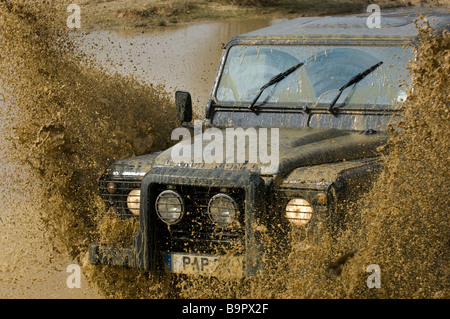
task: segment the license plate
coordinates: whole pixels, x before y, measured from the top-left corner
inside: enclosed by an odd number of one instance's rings
[[[242,272],[242,267],[241,258],[237,257],[227,257],[208,255],[177,253],[167,253],[164,257],[165,264],[170,272],[174,273],[196,275],[209,275],[222,277],[223,276],[239,276]]]

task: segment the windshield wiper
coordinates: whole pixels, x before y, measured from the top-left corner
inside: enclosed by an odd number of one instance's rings
[[[305,63],[301,62],[285,71],[278,74],[273,77],[264,85],[260,88],[257,94],[253,100],[252,101],[248,108],[252,111],[256,111],[257,107],[256,108],[255,104],[263,92],[266,88],[279,82],[285,78],[299,68]]]
[[[344,90],[348,87],[359,82],[363,79],[369,74],[371,73],[382,64],[383,64],[383,61],[380,61],[366,70],[360,73],[353,77],[345,84],[340,88],[339,87],[339,92],[337,96],[335,97],[329,106],[328,109],[329,112],[333,112],[332,111],[336,103]]]

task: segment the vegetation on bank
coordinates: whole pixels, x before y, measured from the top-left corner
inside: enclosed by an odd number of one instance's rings
[[[306,0],[136,0],[132,1],[122,0],[86,0],[80,4],[83,16],[83,28],[88,30],[99,29],[109,29],[144,32],[156,28],[168,27],[182,23],[217,20],[227,20],[245,18],[289,18],[305,16],[333,15],[360,12],[364,12],[371,1],[367,0],[326,0],[322,1]],[[441,0],[420,1],[408,0],[395,1],[389,0],[380,0],[376,3],[383,9],[416,5],[416,1],[422,5],[439,5]]]

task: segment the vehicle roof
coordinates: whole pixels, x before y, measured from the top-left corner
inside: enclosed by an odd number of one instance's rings
[[[407,42],[416,40],[418,32],[414,22],[418,14],[422,14],[427,20],[433,28],[441,31],[445,29],[450,30],[450,11],[438,8],[428,9],[421,8],[419,9],[385,12],[381,9],[380,18],[380,28],[369,28],[367,24],[368,19],[371,13],[365,13],[341,16],[307,17],[301,17],[237,36],[230,40],[229,44],[233,44],[237,42],[267,42],[271,43],[291,41],[305,43],[309,42],[314,43],[349,42]]]

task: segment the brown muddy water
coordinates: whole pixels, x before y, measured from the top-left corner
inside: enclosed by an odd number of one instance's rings
[[[125,76],[132,76],[146,85],[162,86],[165,91],[173,93],[178,89],[191,92],[193,98],[195,117],[202,118],[203,114],[223,51],[222,46],[234,36],[281,22],[284,20],[251,19],[240,21],[215,22],[188,24],[155,31],[149,31],[144,34],[127,34],[105,31],[94,31],[75,41],[79,50],[93,54],[92,58],[104,68]]]
[[[232,36],[276,22],[269,21],[191,25],[158,33],[134,36],[96,31],[80,38],[65,28],[67,2],[1,1],[0,55],[1,109],[0,193],[2,206],[0,217],[0,298],[321,298],[449,298],[449,177],[450,112],[449,101],[450,48],[449,33],[437,37],[425,26],[421,31],[425,38],[419,58],[411,67],[415,74],[415,88],[405,106],[405,120],[399,124],[401,131],[392,131],[389,156],[385,158],[386,166],[370,197],[364,199],[351,213],[347,230],[335,238],[325,236],[309,250],[295,245],[288,258],[288,266],[274,263],[265,275],[239,282],[195,278],[174,284],[135,270],[87,265],[86,248],[91,240],[120,240],[125,228],[134,226],[112,221],[103,215],[102,205],[97,196],[97,179],[108,163],[116,159],[162,150],[170,144],[170,133],[178,124],[174,115],[173,93],[176,88],[192,91],[199,117],[206,102],[221,53],[220,46]],[[377,263],[382,270],[382,289],[366,289],[366,266]],[[82,288],[68,288],[66,268],[70,264],[81,265]],[[329,269],[329,264],[344,257],[339,274]],[[357,213],[361,219],[351,219]]]

